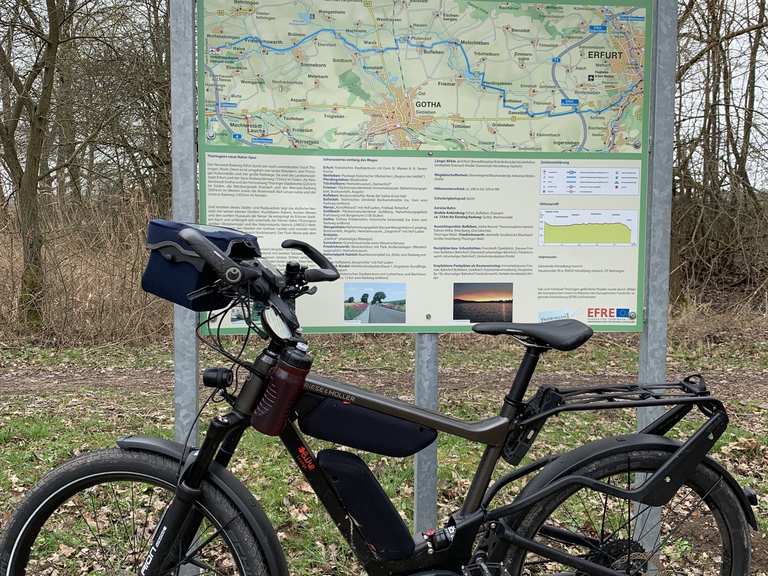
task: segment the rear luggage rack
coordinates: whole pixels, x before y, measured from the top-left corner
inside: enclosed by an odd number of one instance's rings
[[[618,401],[622,400],[629,401],[686,397],[695,396],[695,397],[708,396],[709,392],[702,376],[698,375],[690,375],[678,383],[641,385],[636,384],[616,386],[590,387],[567,389],[556,389],[566,402],[573,398],[577,398],[582,402],[607,401]]]
[[[713,409],[722,408],[720,401],[710,395],[702,376],[697,374],[686,377],[678,383],[639,385],[635,384],[614,386],[570,388],[560,388],[549,386],[540,387],[529,403],[523,418],[518,424],[525,426],[560,412],[658,406],[669,406],[683,404],[697,405],[705,408],[705,414],[709,415]]]
[[[507,462],[513,465],[518,464],[529,450],[547,419],[552,416],[565,412],[604,410],[662,406],[673,407],[640,432],[648,434],[665,434],[696,405],[707,418],[718,412],[725,412],[722,403],[711,395],[702,376],[694,373],[675,383],[641,385],[637,384],[566,388],[547,386],[540,387],[528,403],[521,417],[508,435],[502,455]]]

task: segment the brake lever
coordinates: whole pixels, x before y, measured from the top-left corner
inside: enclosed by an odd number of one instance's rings
[[[294,300],[304,295],[311,295],[315,294],[318,290],[316,286],[309,287],[305,285],[300,287],[290,287],[285,289],[281,294],[281,298],[286,299]]]
[[[188,293],[187,298],[190,302],[213,294],[217,292],[215,284],[211,285],[205,286]]]

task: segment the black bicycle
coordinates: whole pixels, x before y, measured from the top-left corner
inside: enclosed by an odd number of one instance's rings
[[[232,310],[268,342],[253,363],[225,350],[218,339],[205,339],[249,375],[236,394],[231,369],[207,369],[203,381],[233,407],[227,415],[213,418],[199,449],[151,436],[119,439],[117,448],[81,455],[49,473],[22,503],[7,527],[0,554],[0,574],[7,576],[236,574],[242,576],[287,574],[286,561],[275,532],[255,498],[226,468],[244,432],[250,428],[279,437],[369,575],[428,576],[487,575],[646,575],[665,574],[743,576],[750,574],[750,527],[756,528],[754,495],[707,455],[729,422],[722,403],[710,395],[701,377],[691,376],[676,384],[560,389],[545,385],[526,401],[524,396],[540,356],[549,349],[571,351],[590,339],[592,329],[572,319],[539,324],[485,323],[472,326],[477,333],[512,337],[526,347],[524,357],[497,416],[474,422],[462,421],[330,379],[309,375],[312,360],[293,308],[296,298],[316,292],[310,283],[336,280],[340,274],[320,252],[305,243],[289,240],[282,247],[299,249],[318,269],[290,261],[281,273],[262,258],[256,238],[230,229],[152,221],[149,230],[150,261],[142,282],[145,289],[198,311],[223,310],[205,317],[209,328]],[[355,449],[396,457],[410,456],[434,442],[438,431],[455,435],[486,446],[462,506],[440,528],[413,537],[365,462],[351,451],[324,449],[315,454],[301,433]],[[491,484],[492,474],[501,457],[514,467],[522,462],[548,418],[563,412],[667,406],[662,416],[638,433],[607,438],[518,467]],[[705,421],[683,443],[664,436],[696,407]],[[495,498],[509,485],[532,474],[532,478],[510,503],[494,507]]]

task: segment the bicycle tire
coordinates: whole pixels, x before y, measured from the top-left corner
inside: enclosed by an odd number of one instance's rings
[[[666,568],[655,564],[668,557],[674,573],[689,574],[719,574],[723,576],[750,576],[751,532],[737,496],[729,484],[720,477],[718,472],[704,462],[700,463],[671,502],[690,496],[705,504],[712,514],[711,524],[697,514],[693,543],[690,550],[683,550],[679,553],[706,558],[721,559],[719,572],[714,572],[711,567],[697,573],[689,568],[677,572],[675,566],[681,564],[681,560],[667,555],[666,549],[670,540],[662,541],[663,535],[658,538],[652,550],[640,552],[641,540],[654,527],[644,525],[638,529],[640,519],[647,520],[648,516],[642,516],[646,509],[636,507],[630,510],[626,524],[627,537],[623,538],[622,522],[618,526],[621,538],[616,537],[613,553],[600,555],[597,550],[591,551],[584,543],[585,556],[603,565],[632,574],[645,574],[653,566],[657,574],[669,574]],[[627,474],[627,483],[643,480],[631,475],[652,473],[669,458],[669,452],[659,450],[631,449],[584,464],[568,473],[604,480]],[[575,486],[565,489],[531,508],[513,527],[520,536],[552,545],[551,527],[563,528],[565,514],[557,515],[571,499],[586,488]],[[510,546],[506,552],[505,566],[509,574],[573,574],[581,576],[581,572],[569,567],[570,572],[549,568],[552,572],[540,571],[541,564],[537,563],[535,571],[525,566],[544,560],[525,550]],[[721,548],[719,553],[707,547],[718,540],[712,533],[712,527],[717,527]],[[694,508],[690,507],[683,523],[690,521]],[[581,506],[588,512],[589,508],[582,499]],[[660,518],[659,526],[665,529],[664,519]],[[610,543],[608,537],[603,545],[607,548]],[[673,509],[672,518],[679,512]],[[707,538],[703,543],[696,539]]]
[[[10,520],[0,548],[0,576],[43,576],[49,574],[64,576],[85,574],[136,575],[148,551],[153,526],[173,496],[179,465],[178,461],[160,455],[116,448],[84,454],[65,463],[45,476],[26,498]],[[198,546],[204,546],[185,562],[185,566],[194,566],[205,574],[212,573],[242,576],[273,575],[269,573],[265,551],[277,541],[255,535],[228,497],[209,482],[204,482],[197,507],[202,512],[204,520],[195,542],[189,547],[190,555]],[[172,575],[185,573],[183,565],[168,571]],[[97,507],[97,498],[107,502]],[[131,514],[125,514],[130,503]]]

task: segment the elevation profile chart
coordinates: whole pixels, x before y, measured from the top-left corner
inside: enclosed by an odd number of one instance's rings
[[[639,214],[637,210],[541,210],[539,220],[539,246],[611,247],[634,247],[638,245],[638,222]]]

